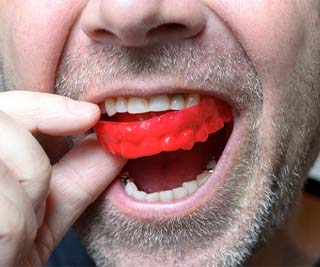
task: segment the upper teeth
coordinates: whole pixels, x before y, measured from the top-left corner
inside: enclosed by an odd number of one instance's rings
[[[129,97],[128,99],[123,97],[109,98],[105,101],[105,110],[109,117],[117,113],[123,113],[127,112],[133,114],[144,113],[148,112],[153,111],[180,110],[199,104],[200,100],[200,96],[197,94],[189,94],[187,95],[177,94],[172,96],[166,95],[160,95],[152,97],[149,99],[138,97]]]

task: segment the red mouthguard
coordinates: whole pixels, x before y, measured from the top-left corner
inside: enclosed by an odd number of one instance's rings
[[[127,158],[136,158],[154,155],[166,151],[175,151],[179,149],[190,150],[195,143],[207,141],[208,135],[216,132],[224,127],[225,123],[231,122],[233,118],[231,108],[225,103],[217,99],[211,98],[207,98],[197,105],[180,111],[170,111],[164,114],[142,121],[119,122],[109,121],[99,121],[94,129],[101,145],[105,149],[115,155]]]

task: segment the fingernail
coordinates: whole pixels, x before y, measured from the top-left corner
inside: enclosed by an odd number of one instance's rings
[[[99,111],[99,109],[97,105],[88,102],[71,100],[71,98],[68,102],[68,107],[71,112],[78,116],[86,116],[91,115],[94,113],[100,112]]]

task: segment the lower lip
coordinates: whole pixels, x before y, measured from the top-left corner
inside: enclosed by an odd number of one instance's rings
[[[169,202],[153,202],[153,203],[136,200],[129,196],[125,191],[120,179],[116,179],[108,188],[105,193],[105,197],[117,208],[126,215],[140,219],[149,219],[153,220],[185,216],[194,212],[208,202],[214,200],[217,192],[224,184],[232,163],[236,157],[238,151],[240,147],[238,138],[243,130],[239,118],[234,117],[234,126],[233,131],[223,152],[217,164],[215,171],[209,179],[192,194],[182,199]]]

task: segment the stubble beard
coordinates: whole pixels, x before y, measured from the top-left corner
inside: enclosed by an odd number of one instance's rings
[[[286,116],[276,116],[272,122],[277,140],[272,151],[264,151],[264,134],[261,130],[262,87],[254,70],[244,52],[239,48],[235,50],[222,52],[216,47],[196,48],[191,50],[186,47],[165,46],[145,52],[143,58],[138,51],[116,49],[112,47],[99,50],[93,49],[89,56],[82,56],[80,51],[65,55],[58,72],[56,86],[58,94],[79,98],[92,83],[98,88],[122,78],[131,79],[163,77],[175,72],[188,86],[210,87],[217,86],[230,94],[234,94],[234,106],[239,107],[246,103],[249,108],[242,119],[247,125],[242,144],[232,168],[228,173],[224,186],[218,190],[217,195],[202,207],[191,214],[181,218],[166,219],[155,221],[144,221],[128,217],[115,208],[104,195],[89,207],[76,224],[76,228],[83,242],[98,266],[237,266],[242,264],[260,244],[267,240],[274,229],[280,226],[288,212],[295,204],[302,186],[306,163],[311,149],[310,144],[318,128],[304,130],[310,134],[306,140],[297,140],[295,154],[301,156],[293,162],[284,162],[280,159],[287,152],[290,145],[288,138],[290,129],[285,128],[288,124]],[[289,83],[297,85],[294,91],[304,90],[306,84],[296,83],[301,73]]]

